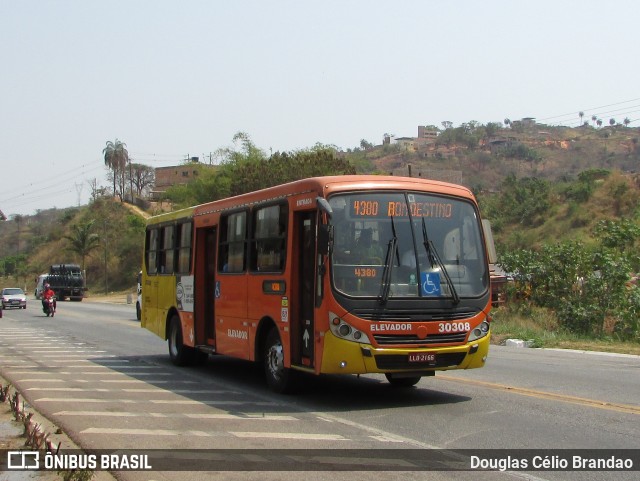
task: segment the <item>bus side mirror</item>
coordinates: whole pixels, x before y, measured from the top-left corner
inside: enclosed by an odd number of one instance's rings
[[[495,264],[498,262],[496,249],[492,232],[490,221],[484,218],[482,221],[483,232],[485,237],[486,246],[488,257],[488,262],[491,264]]]
[[[318,233],[318,239],[317,243],[318,249],[318,253],[322,255],[329,255],[331,240],[332,236],[333,226],[323,224],[319,226]]]

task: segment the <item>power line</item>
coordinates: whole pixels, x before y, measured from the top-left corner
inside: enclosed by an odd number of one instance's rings
[[[616,109],[607,111],[599,112],[585,112],[584,119],[591,120],[594,116],[598,118],[613,116],[625,116],[628,114],[632,114],[640,112],[640,105],[635,105],[633,106],[627,107],[634,110],[627,110],[627,108],[620,109]],[[581,125],[580,120],[576,120],[576,116],[571,116],[571,118],[566,120],[561,119],[554,123]]]
[[[582,110],[583,112],[600,109],[623,104],[633,102],[640,100],[640,98],[635,98],[628,100],[614,103],[602,106],[585,109],[580,109],[576,111],[569,113],[562,114],[554,116],[538,119],[539,121],[543,121],[552,119],[560,117],[565,117],[571,115],[575,115]]]
[[[55,182],[53,185],[50,178],[41,178],[43,179],[27,184],[23,184],[16,189],[20,192],[14,195],[15,190],[6,191],[3,193],[10,196],[0,200],[3,204],[24,197],[25,193],[25,189],[35,189],[39,192],[46,191],[58,187],[63,181],[77,179],[90,173],[95,171],[104,169],[104,165],[99,165],[94,167],[84,164],[80,166],[61,173],[55,177]],[[37,187],[43,184],[49,184],[44,187]],[[29,194],[29,190],[26,193]]]

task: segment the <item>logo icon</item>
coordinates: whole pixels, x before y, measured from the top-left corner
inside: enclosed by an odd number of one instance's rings
[[[35,451],[7,451],[7,470],[35,470],[39,469],[39,452]]]

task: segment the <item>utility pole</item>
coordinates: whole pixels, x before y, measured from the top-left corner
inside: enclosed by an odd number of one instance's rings
[[[83,184],[81,183],[75,183],[75,187],[77,194],[77,202],[79,208],[81,204],[81,195],[83,187]]]
[[[105,291],[105,295],[108,294],[108,287],[107,264],[107,219],[104,219],[104,232],[103,236],[104,248],[104,275]]]

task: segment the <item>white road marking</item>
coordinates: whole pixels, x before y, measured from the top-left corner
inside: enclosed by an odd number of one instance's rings
[[[155,429],[134,429],[112,428],[88,428],[79,433],[84,434],[130,435],[172,436],[220,437],[229,434],[241,438],[260,438],[279,439],[332,441],[349,441],[349,439],[339,435],[328,434],[298,433],[262,432],[231,432],[227,433],[221,432],[210,432],[190,430],[183,431],[177,430]]]
[[[120,399],[83,398],[67,397],[47,397],[34,400],[34,402],[50,402],[73,403],[111,403],[146,404],[150,403],[155,404],[184,405],[206,405],[210,406],[217,405],[232,405],[230,406],[241,405],[270,406],[277,405],[277,403],[265,401],[256,401],[258,402],[247,401],[203,400],[204,401],[174,399],[175,400],[150,400],[146,399],[142,400]]]
[[[300,419],[291,416],[285,415],[271,415],[251,414],[241,415],[224,413],[220,414],[204,413],[200,414],[192,413],[165,413],[143,412],[128,412],[124,411],[120,412],[104,411],[61,411],[53,414],[61,416],[78,416],[101,417],[145,417],[168,418],[181,418],[185,417],[191,419],[207,419],[230,420],[243,420],[282,421],[296,421]]]
[[[348,439],[340,435],[332,434],[297,433],[281,433],[277,432],[275,433],[267,432],[230,432],[228,433],[240,438],[261,438],[284,439],[309,440],[338,441],[342,440],[347,441]]]

